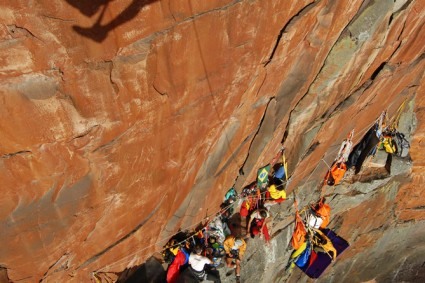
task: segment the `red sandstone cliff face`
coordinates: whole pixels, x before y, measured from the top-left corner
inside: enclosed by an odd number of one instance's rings
[[[423,143],[424,43],[424,1],[292,1],[186,1],[101,1],[56,0],[52,1],[17,1],[1,5],[0,99],[0,176],[3,186],[0,202],[0,236],[4,243],[0,253],[0,265],[6,268],[12,281],[87,282],[94,270],[117,272],[144,261],[162,246],[177,229],[193,225],[217,211],[223,195],[235,182],[238,189],[255,178],[256,169],[269,161],[284,142],[294,177],[289,191],[298,186],[312,173],[310,180],[321,178],[327,168],[315,167],[322,158],[330,162],[334,157],[332,151],[353,127],[358,134],[386,108],[391,115],[405,98],[413,100],[418,124],[413,136],[411,154],[413,165],[409,182],[400,187],[394,200],[397,218],[405,222],[423,220],[423,157],[420,148]],[[304,190],[307,195],[313,191],[311,187]],[[343,233],[350,234],[348,223]]]

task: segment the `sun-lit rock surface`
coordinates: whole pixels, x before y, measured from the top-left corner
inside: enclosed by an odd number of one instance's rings
[[[424,136],[425,2],[420,0],[334,1],[274,1],[222,0],[218,1],[142,0],[109,1],[44,0],[40,1],[11,1],[1,4],[0,47],[0,176],[3,194],[0,200],[0,236],[4,243],[0,253],[0,266],[6,268],[10,280],[22,282],[88,282],[93,271],[117,272],[142,263],[161,247],[178,229],[188,227],[217,212],[224,193],[234,184],[239,189],[254,180],[257,168],[269,162],[284,142],[293,178],[288,193],[300,186],[304,202],[310,201],[316,186],[327,170],[320,160],[331,162],[342,139],[354,128],[356,142],[384,109],[392,116],[404,100],[409,99],[416,126],[404,130],[412,132],[411,169],[394,177],[374,194],[352,196],[346,205],[353,213],[336,208],[339,233],[355,244],[325,276],[337,281],[338,273],[357,281],[413,280],[415,266],[422,265],[419,252],[423,250],[425,207],[423,184],[424,178]],[[379,274],[378,263],[387,259],[383,248],[391,249],[397,233],[421,246],[422,250],[403,249],[404,262],[395,276]],[[259,278],[284,278],[280,270],[285,256],[287,229],[278,236],[284,246],[273,250],[276,272]],[[364,211],[371,207],[383,212],[380,216],[373,211],[366,212],[367,221],[356,230],[351,228]],[[365,248],[382,249],[371,258]],[[358,275],[364,267],[358,262],[365,262],[369,271]],[[290,217],[290,205],[285,203],[286,215]]]

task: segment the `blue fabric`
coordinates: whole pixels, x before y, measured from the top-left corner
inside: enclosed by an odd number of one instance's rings
[[[285,177],[285,171],[284,166],[282,166],[275,172],[274,176],[279,179],[284,179]]]
[[[307,246],[305,250],[299,255],[295,261],[295,263],[298,267],[302,268],[303,267],[308,266],[309,261],[311,253],[312,248],[310,242],[307,242]]]
[[[186,259],[185,260],[184,264],[187,264],[189,259],[190,254],[186,249],[182,247],[180,250],[184,253]]]

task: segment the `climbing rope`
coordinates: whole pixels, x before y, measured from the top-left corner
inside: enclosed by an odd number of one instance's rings
[[[206,217],[202,220],[192,225],[191,225],[179,230],[185,231],[197,226],[201,225],[206,219],[207,223],[202,226],[204,226],[201,230],[196,231],[190,236],[181,241],[155,252],[161,253],[167,249],[172,248],[179,246],[184,243],[193,238],[201,231],[205,230],[210,221],[208,221],[212,216],[218,216],[218,214],[222,214],[233,206],[237,204],[237,200],[246,200],[249,196],[244,197],[238,197],[234,202],[223,208],[219,210],[215,213],[213,213]],[[162,239],[152,244],[134,252],[115,262],[107,265],[101,268],[94,272],[94,274],[100,273],[111,272],[104,269],[110,268],[116,266],[120,264],[129,258],[138,254],[166,240],[168,240],[178,234],[176,233],[172,235]],[[272,200],[274,199],[268,198],[263,198],[263,200]],[[263,195],[267,192],[262,192],[261,195]]]
[[[407,103],[407,98],[406,98],[399,107],[396,112],[392,119],[389,122],[389,126],[386,128],[390,131],[395,131],[398,127],[399,121],[406,105]]]
[[[354,135],[354,129],[353,129],[342,143],[340,147],[339,151],[336,158],[335,157],[335,162],[339,163],[347,161],[350,153],[352,149],[352,145],[353,145],[352,139]]]
[[[93,277],[97,280],[100,280],[96,274],[101,273],[109,272],[104,270],[120,264],[129,258],[157,245],[162,242],[169,239],[177,234],[177,232],[170,237],[164,238],[159,240],[154,243],[132,253],[119,260],[105,266],[92,273]],[[223,213],[235,205],[238,201],[234,201],[234,202],[212,214],[206,217],[202,221],[188,226],[179,230],[188,230],[194,227],[198,226],[203,223],[204,220],[209,220],[209,217],[215,216],[219,213]],[[377,121],[375,121],[369,125],[358,131],[358,135],[363,134],[372,126],[378,122],[379,128],[382,134],[382,128],[383,120],[386,114],[385,110],[380,116]],[[287,167],[285,155],[283,154],[284,148],[282,147],[278,154],[282,153],[282,160],[284,165],[285,171],[285,180],[280,186],[285,184],[289,185],[290,181],[293,176],[288,176],[287,171]],[[407,98],[399,108],[393,122],[390,124],[393,125],[399,124],[398,123]],[[180,245],[191,239],[201,231],[203,231],[206,227],[204,226],[201,230],[197,231],[193,234],[187,238],[177,243],[171,247],[175,247]],[[303,183],[306,184],[314,174],[321,162],[319,162]],[[296,192],[297,188],[293,189],[294,197],[294,205],[296,210],[298,211],[298,205],[296,199]],[[328,155],[336,151],[335,149],[325,153],[324,157],[321,159],[327,166],[329,169],[329,166],[324,159]],[[307,217],[307,209],[310,205],[306,205],[299,213],[304,213]],[[348,138],[351,142],[354,137],[354,128],[350,133]],[[311,168],[307,168],[297,174],[298,175],[307,172]],[[248,196],[242,198],[237,196],[237,200],[244,200],[248,198]],[[163,252],[170,247],[167,247],[157,252]],[[272,198],[265,198],[262,200],[269,200]],[[346,147],[341,146],[339,151]],[[259,195],[265,194],[267,192],[263,192]],[[389,105],[391,106],[394,102]]]
[[[353,131],[353,137],[352,135],[351,140],[355,140],[354,139],[355,136],[359,136],[362,137],[372,126],[376,124],[377,120],[375,120],[361,129],[360,129],[355,135]],[[316,165],[312,172],[313,173],[310,173],[306,180],[302,183],[305,184],[310,180],[310,179],[319,166],[320,164],[320,162],[316,164]],[[324,160],[328,155],[336,153],[338,149],[332,149],[334,150],[326,151],[322,159],[324,162]],[[299,172],[297,172],[297,175],[304,175],[301,173],[304,173],[312,169],[309,167]],[[327,167],[329,168],[329,164]]]
[[[384,117],[385,111],[383,111],[376,121],[375,120],[361,129],[359,130],[358,130],[355,134],[354,129],[348,134],[348,138],[350,138],[351,142],[354,140],[355,136],[359,137],[363,137],[363,136],[372,126],[381,121],[381,126]],[[307,184],[310,179],[314,174],[320,165],[320,162],[318,162],[311,173],[308,176],[304,182],[300,185],[298,185],[295,189],[294,187],[294,192],[295,192],[303,186],[301,185]],[[326,152],[321,160],[327,167],[329,171],[330,167],[329,165],[325,160],[326,156],[336,153],[336,151],[341,149],[341,147],[338,149],[334,149]],[[324,182],[322,179],[317,188],[319,190],[320,198],[325,192],[324,186]],[[306,172],[312,169],[311,168],[311,167],[305,169],[300,172],[296,172],[297,174],[298,175],[302,175]],[[287,188],[288,190],[289,185],[288,183]],[[391,103],[390,106],[392,105]]]
[[[237,200],[246,200],[249,196],[244,197],[237,197],[236,201],[217,211],[207,216],[201,221],[181,229],[179,230],[184,231],[189,230],[194,227],[201,225],[207,219],[207,223],[203,225],[204,227],[198,231],[196,231],[190,236],[179,242],[175,244],[162,249],[155,252],[162,252],[170,248],[176,247],[182,244],[196,236],[199,232],[204,230],[206,226],[209,222],[208,220],[213,216],[217,216],[218,214],[222,214],[228,210],[233,206],[237,204]],[[152,244],[134,252],[115,262],[107,265],[97,270],[95,273],[108,272],[103,270],[120,264],[129,258],[138,254],[167,240],[178,234],[178,232],[174,234],[165,238],[159,240]]]

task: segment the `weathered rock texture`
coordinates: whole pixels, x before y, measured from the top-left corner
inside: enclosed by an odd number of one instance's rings
[[[116,272],[143,262],[155,252],[180,228],[190,227],[217,211],[223,195],[234,183],[238,189],[255,179],[256,168],[268,163],[283,143],[286,148],[293,177],[289,191],[310,181],[318,181],[327,169],[319,160],[332,161],[341,140],[354,128],[356,142],[385,108],[391,116],[404,99],[411,100],[418,123],[412,138],[412,168],[403,179],[383,187],[369,198],[352,199],[351,210],[337,214],[342,237],[363,243],[346,253],[329,274],[338,282],[342,273],[346,280],[372,280],[362,275],[360,262],[365,262],[378,281],[390,278],[377,264],[387,259],[385,250],[404,259],[393,279],[410,281],[423,255],[424,207],[424,98],[425,2],[420,0],[330,1],[166,0],[81,1],[77,0],[2,1],[0,8],[0,130],[0,177],[3,187],[0,202],[0,264],[13,282],[88,282],[93,271]],[[407,240],[402,248],[420,242],[423,250],[405,248],[402,256],[394,248],[392,234],[401,233]],[[371,205],[380,207],[381,217],[371,212],[366,214],[366,222],[353,230],[353,225]],[[305,196],[313,194],[315,186],[310,183],[302,189]],[[349,260],[352,254],[358,254],[358,261]],[[277,281],[283,276],[272,272]]]
[[[327,202],[332,206],[332,218],[329,227],[345,238],[350,243],[350,247],[330,266],[317,282],[422,282],[425,278],[425,267],[422,255],[425,250],[425,244],[423,240],[425,225],[423,218],[423,202],[417,199],[423,197],[423,191],[415,179],[419,177],[415,172],[418,168],[418,164],[407,159],[393,158],[391,169],[391,175],[382,179],[370,179],[365,183],[357,182],[353,184],[347,180],[335,187],[325,187],[322,196],[327,196]],[[269,248],[259,239],[250,240],[249,244],[250,248],[244,265],[243,274],[249,273],[248,282],[313,282],[299,270],[295,268],[290,275],[284,269],[292,251],[290,244],[291,234],[293,230],[293,208],[291,204],[272,208],[273,218],[273,233],[274,237]],[[415,101],[416,107],[412,102],[400,121],[400,130],[406,133],[414,131],[416,136],[412,139],[412,150],[418,145],[416,138],[423,134],[423,121],[416,124],[414,112],[425,100]],[[298,201],[304,205],[319,198],[319,191],[312,193],[312,188],[317,187],[317,182],[311,181],[297,188]],[[379,151],[372,161],[385,157],[385,153]],[[224,277],[222,282],[232,282],[233,278]],[[367,164],[360,174],[365,174],[369,169]],[[406,191],[416,196],[405,196]],[[408,207],[404,206],[405,201],[412,204]],[[412,152],[412,159],[416,155]],[[404,215],[409,212],[409,216]]]

